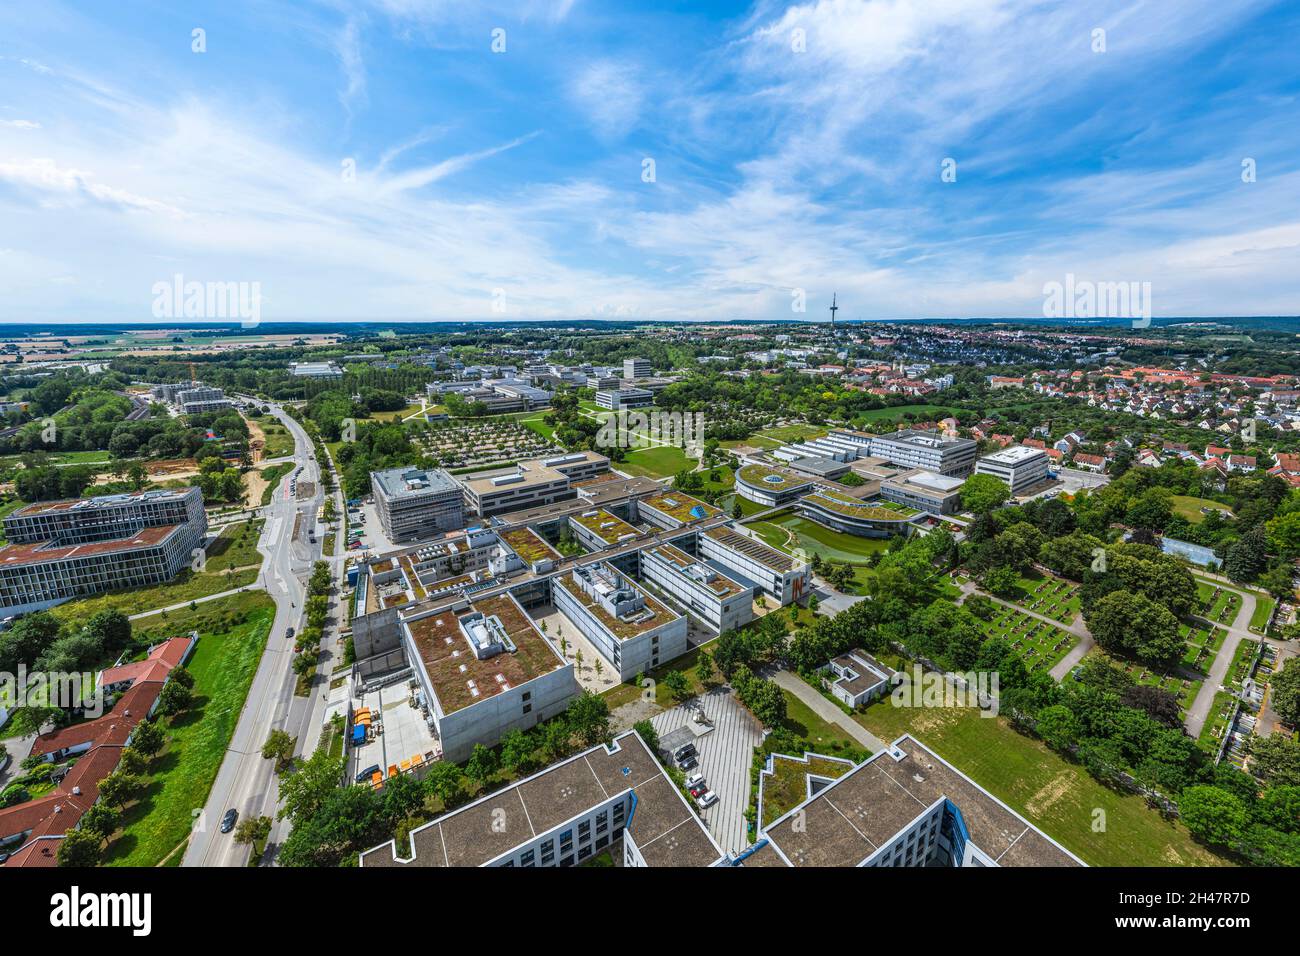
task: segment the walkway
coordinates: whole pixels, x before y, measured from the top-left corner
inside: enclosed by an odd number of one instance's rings
[[[1199,737],[1212,708],[1215,695],[1222,689],[1226,676],[1242,640],[1258,641],[1260,637],[1249,631],[1248,625],[1256,610],[1257,604],[1255,594],[1227,586],[1226,580],[1218,585],[1242,596],[1242,603],[1232,625],[1228,627],[1224,642],[1211,665],[1207,675],[1186,714],[1185,725],[1189,734],[1194,738]]]
[[[253,590],[265,590],[262,584],[262,577],[260,572],[258,578],[253,582],[242,587],[195,598],[190,601],[186,601],[160,608],[153,609],[129,615],[129,620],[135,620],[155,615],[165,611],[170,612],[188,608],[192,604],[200,604]]]
[[[820,717],[842,729],[864,747],[874,754],[886,749],[887,745],[863,726],[809,685],[796,674],[786,670],[778,670],[768,675],[776,684],[796,697]]]

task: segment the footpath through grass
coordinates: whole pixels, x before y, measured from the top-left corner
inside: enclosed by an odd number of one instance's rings
[[[268,595],[258,593],[242,597],[239,623],[220,631],[201,631],[199,643],[187,666],[195,679],[193,707],[165,722],[166,745],[148,769],[149,782],[142,798],[123,812],[123,828],[107,849],[106,864],[117,866],[155,866],[186,837],[192,825],[192,810],[204,806],[237,723],[265,645],[274,616],[274,604]],[[185,617],[179,614],[169,630],[180,631]]]
[[[51,612],[64,623],[82,625],[100,610],[116,609],[127,615],[140,613],[188,602],[222,592],[250,586],[255,583],[259,572],[259,568],[248,568],[241,571],[207,571],[200,573],[185,571],[171,582],[151,587],[110,592],[56,606]]]
[[[887,742],[908,732],[1092,866],[1218,866],[1232,863],[1193,841],[1185,828],[1147,807],[1142,797],[1114,792],[1093,779],[1082,766],[1068,762],[1043,744],[1012,729],[1002,717],[986,718],[969,708],[901,708],[886,699],[855,718]],[[1093,830],[1096,810],[1104,811],[1105,831]]]

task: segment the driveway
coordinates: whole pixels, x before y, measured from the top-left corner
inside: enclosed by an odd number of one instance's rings
[[[721,846],[732,853],[739,853],[750,845],[744,813],[748,806],[751,787],[750,774],[754,751],[764,738],[761,725],[735,698],[730,688],[723,685],[697,698],[714,727],[700,736],[701,726],[690,721],[691,709],[684,704],[650,718],[660,739],[679,729],[696,734],[695,743],[699,756],[699,767],[691,772],[703,773],[708,786],[719,798],[718,803],[700,812],[701,819]]]

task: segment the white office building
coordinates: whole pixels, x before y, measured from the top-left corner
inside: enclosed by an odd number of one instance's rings
[[[990,475],[1000,479],[1008,485],[1013,496],[1018,495],[1047,479],[1050,461],[1043,450],[1021,446],[1012,446],[980,459],[976,467],[976,473]]]

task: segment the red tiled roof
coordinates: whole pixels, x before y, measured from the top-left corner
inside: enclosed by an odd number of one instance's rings
[[[128,681],[135,682],[163,681],[168,673],[186,657],[194,639],[190,637],[176,637],[163,642],[153,647],[145,660],[132,662],[102,671],[99,678],[99,686],[104,687]]]
[[[88,744],[94,747],[109,745],[124,746],[133,728],[148,715],[163,686],[162,681],[138,681],[118,699],[110,712],[93,720],[64,727],[36,737],[31,753],[44,755]]]

